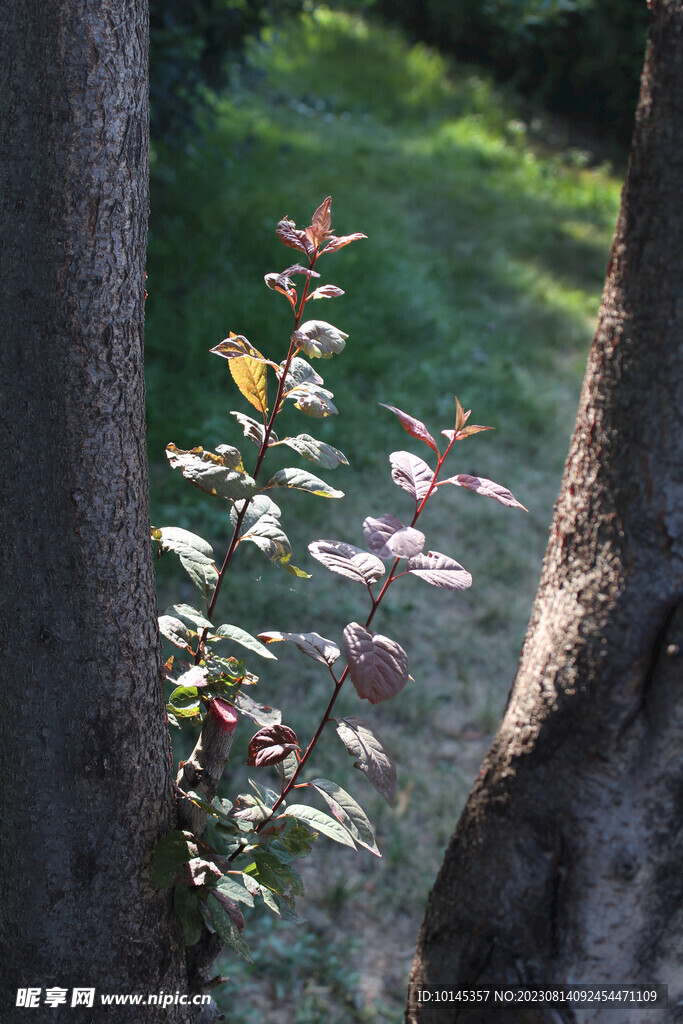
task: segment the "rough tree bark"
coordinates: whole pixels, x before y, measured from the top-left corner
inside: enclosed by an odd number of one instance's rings
[[[683,1021],[683,742],[683,343],[683,0],[652,0],[653,16],[628,174],[610,259],[599,324],[592,348],[536,602],[505,715],[454,834],[428,904],[411,977],[406,1017],[409,1024],[594,1022],[623,1020],[633,1024]],[[418,1001],[421,988],[538,985],[572,982],[596,984],[657,981],[669,985],[668,1011],[543,1008],[537,1004],[501,1008]]]
[[[3,465],[0,508],[0,640],[2,787],[1,795],[3,908],[0,932],[3,1020],[39,1019],[37,1013],[14,1007],[19,987],[45,988],[82,986],[97,988],[95,1008],[81,1011],[65,1006],[41,1011],[52,1019],[130,1022],[187,1021],[184,1007],[97,1009],[100,993],[185,992],[184,953],[168,894],[149,885],[148,864],[153,843],[175,824],[175,807],[161,684],[148,512],[142,350],[145,251],[148,207],[147,4],[142,0],[68,1],[6,0],[0,42],[0,164],[2,172],[0,407]]]

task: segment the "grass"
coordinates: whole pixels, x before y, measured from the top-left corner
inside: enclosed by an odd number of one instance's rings
[[[393,588],[376,627],[405,645],[415,680],[392,703],[361,709],[353,691],[342,695],[341,714],[360,714],[374,723],[396,754],[399,770],[398,806],[392,812],[357,773],[335,737],[321,746],[313,772],[336,780],[359,799],[377,827],[382,862],[321,840],[306,869],[308,930],[249,921],[256,967],[225,962],[230,978],[223,997],[233,1023],[398,1021],[422,908],[453,826],[504,706],[531,607],[599,300],[620,185],[610,168],[556,140],[562,128],[498,90],[476,69],[452,67],[425,46],[410,47],[397,32],[322,9],[269,35],[250,55],[250,69],[220,107],[216,125],[186,154],[156,153],[153,176],[147,333],[148,408],[153,522],[183,526],[226,546],[226,510],[170,474],[163,458],[164,445],[243,443],[230,408],[246,410],[226,366],[207,351],[233,329],[270,355],[282,359],[291,328],[287,304],[263,285],[263,275],[296,259],[274,236],[274,223],[286,213],[304,226],[325,194],[333,194],[336,232],[364,231],[369,238],[320,263],[325,279],[345,288],[346,297],[317,305],[312,315],[331,320],[350,335],[344,355],[319,364],[341,416],[317,422],[292,415],[286,430],[311,432],[345,451],[351,465],[325,477],[348,493],[341,503],[293,493],[280,503],[296,562],[315,575],[299,582],[262,562],[256,551],[237,560],[221,618],[249,629],[315,630],[338,640],[344,625],[366,611],[355,588],[310,560],[305,543],[321,536],[361,543],[365,514],[408,514],[409,499],[391,483],[387,454],[397,448],[428,454],[378,402],[389,402],[426,421],[434,433],[453,424],[456,392],[475,420],[497,428],[459,445],[452,472],[476,472],[507,485],[531,511],[528,516],[455,488],[444,488],[424,517],[428,545],[457,557],[475,576],[472,590],[453,597],[413,580]],[[310,735],[328,695],[328,682],[293,649],[262,674],[260,699],[278,705],[301,738]],[[160,601],[194,600],[192,590],[164,560],[160,564]],[[239,780],[250,729],[239,729],[233,762]]]

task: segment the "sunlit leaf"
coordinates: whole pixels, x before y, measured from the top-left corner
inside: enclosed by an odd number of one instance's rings
[[[331,229],[331,208],[332,200],[329,195],[321,204],[314,213],[311,224],[306,230],[306,236],[311,243],[317,248],[321,245],[329,234]]]
[[[333,469],[342,464],[348,465],[348,461],[343,453],[329,444],[320,441],[307,434],[302,434],[295,437],[288,437],[276,443],[289,447],[308,460],[324,468]]]
[[[213,562],[213,551],[210,545],[201,538],[187,531],[177,528],[164,528],[160,529],[161,540],[162,546],[177,554],[183,566],[193,582],[208,600],[213,593],[218,579],[218,572]]]
[[[314,254],[314,247],[306,236],[305,231],[296,228],[295,222],[287,218],[283,218],[277,225],[276,232],[281,241],[289,247],[300,250],[310,256]]]
[[[192,638],[192,634],[186,625],[177,617],[166,614],[159,617],[158,621],[160,633],[174,645],[183,649],[187,649]]]
[[[260,729],[252,738],[249,745],[246,764],[250,766],[262,767],[275,764],[284,759],[290,751],[298,748],[298,741],[296,735],[292,729],[280,723]]]
[[[311,781],[307,784],[319,792],[328,804],[334,815],[353,837],[356,843],[364,847],[377,856],[381,856],[377,846],[373,827],[363,810],[354,798],[338,785],[330,780],[318,778]]]
[[[398,417],[401,424],[406,431],[414,437],[425,442],[429,447],[438,452],[439,449],[435,440],[426,427],[425,424],[409,415],[397,408],[384,403],[379,404],[391,411]]]
[[[256,491],[256,483],[244,470],[239,451],[231,446],[219,446],[216,454],[198,447],[188,451],[179,450],[174,444],[169,444],[166,449],[167,457],[172,468],[179,468],[184,478],[203,492],[222,498],[235,500],[249,497]]]
[[[366,585],[370,585],[382,577],[385,572],[385,568],[381,561],[374,555],[355,546],[340,541],[330,540],[319,540],[309,544],[308,549],[311,555],[329,569],[353,581]]]
[[[428,583],[439,588],[459,591],[467,589],[472,583],[472,578],[469,572],[453,559],[441,553],[430,551],[427,555],[420,554],[410,559],[407,564],[408,571]]]
[[[316,320],[310,320],[301,325],[301,327],[292,334],[292,341],[310,357],[321,358],[330,358],[334,355],[342,352],[345,346],[348,335],[327,322]]]
[[[197,689],[206,687],[208,682],[208,668],[197,665],[192,665],[189,669],[177,677],[176,682],[178,687],[188,688],[189,687]]]
[[[342,248],[355,241],[367,238],[366,234],[360,233],[354,233],[346,236],[329,236],[325,247],[322,251],[325,253],[332,253]]]
[[[293,401],[296,408],[309,417],[319,419],[338,414],[338,410],[331,400],[333,393],[313,383],[303,383],[288,391],[284,397]]]
[[[230,360],[229,367],[234,380],[241,393],[247,401],[265,416],[268,410],[267,395],[267,367],[262,357],[256,359],[250,356],[244,356]]]
[[[255,420],[251,417],[241,412],[231,410],[231,414],[236,418],[242,427],[245,437],[254,443],[258,446],[262,444],[265,434],[265,425]],[[271,431],[271,439],[277,440],[277,436]]]
[[[367,516],[363,524],[364,534],[369,550],[378,557],[384,559],[404,557],[409,558],[420,552],[423,548],[425,543],[425,535],[413,527],[406,527],[392,514],[387,513],[377,518]]]
[[[337,731],[349,753],[357,759],[354,766],[364,773],[374,787],[391,806],[394,802],[397,784],[397,774],[393,760],[380,736],[370,725],[357,716],[350,716],[337,721]]]
[[[293,643],[304,653],[318,662],[331,665],[340,657],[340,651],[336,644],[315,632],[305,633],[298,633],[274,631],[259,632],[259,639],[268,644],[283,641],[288,641]]]
[[[392,478],[397,485],[407,491],[415,500],[417,504],[423,500],[428,493],[434,478],[434,472],[424,460],[406,451],[397,451],[390,454],[390,462],[392,469]]]
[[[285,381],[285,390],[294,387],[303,383],[309,383],[321,386],[325,383],[320,375],[306,360],[298,355],[291,360]],[[284,363],[280,365],[284,367]]]
[[[271,659],[276,659],[275,655],[263,644],[245,630],[238,626],[227,624],[222,624],[215,631],[215,635],[223,639],[232,641],[242,646],[264,658]]]
[[[341,823],[318,809],[306,805],[297,804],[287,806],[286,813],[308,825],[316,831],[343,845],[356,849],[353,837]]]
[[[267,514],[260,517],[246,533],[242,534],[240,541],[248,541],[256,545],[266,556],[270,561],[276,561],[287,555],[291,555],[291,546],[289,540],[283,530],[279,520]]]
[[[359,696],[373,704],[385,701],[397,695],[405,686],[409,679],[408,657],[400,645],[386,636],[373,633],[358,623],[350,623],[343,631],[344,648],[348,663],[350,677]]]
[[[254,359],[267,362],[254,346],[251,345],[247,338],[241,335],[237,335],[231,332],[228,338],[223,340],[217,345],[210,349],[210,352],[228,359],[238,358],[247,355]]]
[[[180,619],[190,626],[191,629],[198,633],[205,628],[209,629],[213,628],[209,620],[200,612],[189,605],[180,603],[167,608],[165,614],[173,616]]]
[[[276,281],[277,285],[286,288],[290,288],[292,284],[291,280],[291,276],[295,274],[302,275],[310,279],[322,276],[317,271],[304,267],[300,263],[287,268],[278,275]]]
[[[281,510],[269,496],[264,494],[257,494],[251,500],[247,506],[241,521],[243,531],[248,531],[263,515],[268,515],[277,519],[281,517]],[[230,520],[233,527],[237,526],[238,515],[243,511],[245,501],[236,501],[230,511]]]
[[[317,288],[309,294],[307,301],[312,300],[316,300],[324,298],[330,298],[339,297],[345,294],[344,290],[332,284],[327,284]]]
[[[276,472],[265,485],[266,489],[279,487],[299,489],[322,497],[333,498],[340,498],[344,496],[344,492],[331,487],[322,480],[302,469],[297,467],[282,469]]]
[[[454,430],[450,429],[441,431],[441,433],[451,441],[456,440],[461,440],[480,432],[490,430],[495,428],[489,426],[477,425],[473,424],[464,427],[460,430]]]
[[[508,489],[488,479],[466,474],[459,474],[442,481],[438,484],[453,484],[492,498],[507,507],[518,507],[528,511],[514,496]]]

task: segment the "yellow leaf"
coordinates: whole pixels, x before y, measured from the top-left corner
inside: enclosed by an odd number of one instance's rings
[[[229,359],[229,369],[238,388],[247,401],[265,416],[268,410],[267,397],[267,368],[265,363],[257,359],[246,356]]]

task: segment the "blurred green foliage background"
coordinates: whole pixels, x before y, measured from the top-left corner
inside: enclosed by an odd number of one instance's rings
[[[343,287],[345,297],[317,302],[310,315],[331,322],[350,335],[344,353],[317,363],[341,415],[314,422],[289,409],[278,433],[310,432],[344,451],[351,465],[322,475],[348,495],[340,502],[289,492],[280,501],[295,563],[314,575],[298,581],[266,563],[256,549],[239,555],[221,596],[221,619],[250,630],[317,631],[338,641],[343,627],[366,610],[354,587],[312,561],[305,544],[322,536],[361,544],[364,515],[408,514],[409,499],[391,481],[387,455],[396,448],[430,456],[378,402],[388,402],[425,421],[434,435],[454,424],[456,393],[476,422],[496,427],[457,446],[450,472],[477,473],[511,488],[530,513],[511,510],[457,488],[442,488],[423,517],[428,546],[457,558],[475,577],[472,589],[456,596],[428,590],[419,580],[401,580],[383,605],[377,627],[405,645],[415,681],[388,704],[361,708],[354,692],[342,693],[340,714],[362,714],[395,752],[400,777],[397,807],[390,810],[357,772],[334,734],[321,748],[313,772],[332,778],[358,798],[376,827],[383,861],[320,840],[304,871],[308,894],[300,910],[310,921],[303,929],[252,916],[246,926],[256,966],[224,961],[228,984],[218,993],[233,1024],[390,1024],[401,1020],[407,975],[424,904],[462,805],[502,712],[528,622],[600,297],[620,191],[624,154],[617,141],[628,134],[643,46],[643,4],[524,0],[473,5],[426,0],[388,12],[376,5],[249,4],[223,0],[153,2],[151,215],[148,260],[146,359],[152,519],[156,526],[184,526],[212,541],[220,559],[229,540],[226,504],[201,494],[167,468],[164,445],[240,445],[248,471],[255,455],[229,410],[248,412],[224,361],[208,351],[234,330],[277,361],[286,353],[292,317],[285,299],[266,288],[262,277],[297,260],[275,237],[275,223],[286,214],[305,227],[317,205],[331,193],[335,233],[363,232],[369,237],[319,262],[324,281]],[[328,679],[295,653],[278,651],[277,663],[250,658],[248,668],[262,677],[253,696],[279,707],[299,737],[311,736],[329,696]],[[194,590],[170,555],[159,562],[159,606],[196,599]],[[224,795],[242,791],[249,722],[238,727]],[[539,76],[523,55],[529,45],[543,51]],[[569,103],[572,118],[558,117],[545,104]],[[564,83],[571,80],[579,91],[570,103]],[[570,28],[579,42],[570,62]],[[592,108],[599,82],[605,102]]]

